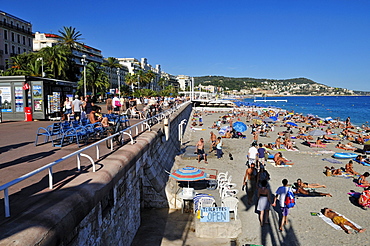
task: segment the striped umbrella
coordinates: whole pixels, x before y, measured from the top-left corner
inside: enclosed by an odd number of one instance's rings
[[[203,180],[207,178],[207,174],[203,171],[197,168],[193,167],[185,167],[176,170],[172,173],[170,175],[171,178],[173,178],[178,181],[194,181]]]

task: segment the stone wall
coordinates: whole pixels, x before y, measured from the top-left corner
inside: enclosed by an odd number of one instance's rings
[[[178,124],[184,119],[188,119],[193,108],[189,104],[172,114],[170,118],[170,136],[167,142],[163,130],[163,124],[157,124],[137,138],[134,145],[127,144],[97,163],[103,167],[95,173],[89,172],[79,176],[69,183],[67,187],[60,190],[51,192],[49,204],[45,200],[47,212],[32,208],[19,218],[12,228],[6,232],[7,236],[0,240],[0,245],[16,244],[21,245],[130,245],[140,225],[140,208],[145,207],[153,207],[158,208],[169,207],[165,190],[169,175],[165,172],[171,170],[176,156],[180,150],[180,144],[178,140]]]

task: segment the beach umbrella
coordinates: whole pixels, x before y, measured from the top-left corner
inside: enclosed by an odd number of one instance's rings
[[[233,124],[233,129],[234,129],[239,132],[245,132],[247,130],[247,126],[242,122],[239,121],[235,122]]]
[[[293,126],[298,126],[296,123],[292,122],[287,122],[286,124]]]
[[[308,134],[311,136],[321,136],[326,135],[326,132],[321,130],[313,130],[312,132],[311,130]]]
[[[185,167],[176,170],[170,174],[170,177],[178,181],[196,181],[203,180],[207,178],[207,174],[203,171],[197,168],[193,167]]]
[[[275,121],[274,120],[270,118],[266,118],[262,120],[266,123],[270,123]]]
[[[272,117],[268,117],[274,121],[277,121],[278,119],[278,117],[274,116],[270,116]]]

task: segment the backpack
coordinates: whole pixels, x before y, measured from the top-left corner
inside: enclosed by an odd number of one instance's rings
[[[289,188],[286,194],[286,195],[285,199],[284,204],[286,208],[293,208],[295,205],[295,198],[294,194],[291,190],[290,188]]]

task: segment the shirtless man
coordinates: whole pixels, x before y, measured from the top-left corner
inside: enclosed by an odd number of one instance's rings
[[[355,175],[359,175],[359,173],[355,171],[354,172],[353,166],[353,162],[351,159],[345,166],[345,171],[350,174]]]
[[[332,175],[342,175],[342,171],[341,168],[336,169],[333,167],[329,168],[328,166],[325,166],[326,171],[331,172]]]
[[[301,194],[309,196],[323,196],[332,197],[332,195],[328,193],[324,193],[313,191],[309,191],[304,189],[304,185],[301,179],[298,179],[297,182],[297,188],[295,192],[293,193],[297,194]]]
[[[274,155],[274,160],[277,166],[278,165],[293,165],[295,164],[291,162],[283,157],[281,152],[279,152]]]
[[[364,187],[370,187],[370,183],[365,179],[370,176],[369,172],[366,172],[358,178],[358,184],[363,186]]]
[[[211,135],[210,140],[211,143],[209,153],[213,152],[213,150],[214,150],[216,146],[216,142],[217,138],[215,134],[211,131],[210,134]]]
[[[248,198],[248,205],[251,205],[253,201],[254,194],[256,190],[257,176],[257,171],[255,167],[255,163],[251,163],[249,168],[247,169],[243,179],[243,183],[246,188],[246,190]]]
[[[200,138],[200,139],[196,145],[198,158],[198,163],[200,163],[201,157],[202,155],[206,164],[208,163],[207,161],[207,157],[204,150],[204,142],[203,138]]]
[[[360,229],[355,226],[350,222],[341,216],[340,217],[337,213],[332,210],[328,208],[325,208],[321,211],[323,215],[329,218],[333,221],[334,224],[339,225],[347,234],[352,233],[345,227],[346,225],[348,226],[360,233],[364,232],[367,229]]]

